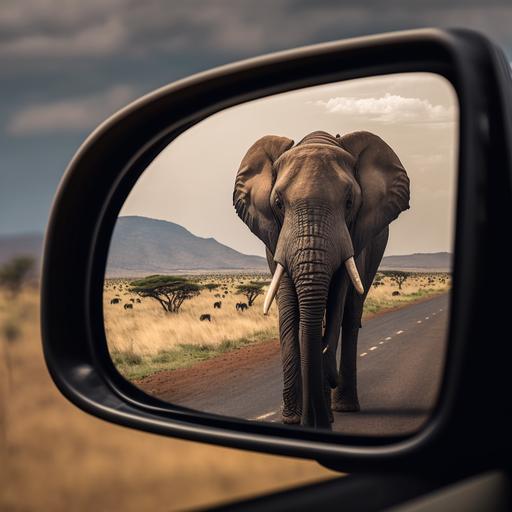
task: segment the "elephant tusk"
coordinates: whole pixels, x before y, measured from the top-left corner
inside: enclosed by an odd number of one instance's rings
[[[281,264],[277,263],[276,269],[274,273],[273,277],[266,295],[263,307],[263,311],[264,315],[267,315],[271,305],[279,287],[280,282],[282,277],[284,273],[284,268]]]
[[[361,281],[355,262],[353,257],[351,257],[345,261],[346,270],[356,290],[360,295],[364,295],[364,288]]]

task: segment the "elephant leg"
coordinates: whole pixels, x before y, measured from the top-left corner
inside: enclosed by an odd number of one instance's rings
[[[324,392],[325,400],[327,407],[329,418],[330,423],[334,423],[334,416],[332,410],[332,405],[331,392],[332,390],[328,380],[324,378]]]
[[[333,410],[340,412],[355,412],[360,410],[357,388],[357,344],[363,310],[364,302],[379,266],[386,247],[390,229],[386,228],[377,235],[369,246],[363,251],[358,259],[358,268],[362,269],[361,275],[365,291],[363,297],[356,293],[352,286],[348,292],[342,320],[342,337],[338,387],[333,391]]]
[[[331,284],[326,311],[326,323],[323,340],[324,351],[323,356],[324,373],[330,387],[335,388],[338,382],[338,371],[337,367],[336,356],[341,329],[342,318],[346,293],[348,288],[348,278],[343,270],[339,270],[334,274]]]
[[[357,389],[357,342],[363,306],[363,302],[362,298],[356,296],[356,292],[350,291],[342,324],[342,331],[341,354],[339,378],[338,385],[333,394],[333,410],[340,412],[355,412],[360,410]]]
[[[299,314],[297,298],[293,284],[290,278],[286,274],[281,281],[277,297],[279,312],[279,325],[280,341],[283,376],[283,402],[282,417],[283,423],[290,424],[297,424],[301,422],[302,408],[301,370],[298,328],[299,324]]]

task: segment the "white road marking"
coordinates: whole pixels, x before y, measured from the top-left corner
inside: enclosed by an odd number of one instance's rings
[[[360,357],[363,357],[367,355],[367,352],[364,352],[360,354]]]
[[[379,345],[385,344],[384,343],[382,340],[380,343],[379,341]]]
[[[402,330],[400,330],[396,332],[397,335],[401,334],[405,331]]]
[[[428,316],[424,318],[426,319],[424,320],[427,320],[431,317]]]
[[[439,312],[443,311],[443,309],[442,307],[439,311],[441,311]]]
[[[433,311],[432,316],[436,316],[436,312],[434,312]]]
[[[392,339],[391,337],[386,337],[385,340],[388,341]]]
[[[372,351],[377,349],[377,346],[373,346],[368,350]]]
[[[423,322],[420,320],[418,320],[417,323],[420,324]]]
[[[261,415],[253,419],[258,420],[262,420],[267,418],[277,413],[275,411],[271,411],[271,412]]]

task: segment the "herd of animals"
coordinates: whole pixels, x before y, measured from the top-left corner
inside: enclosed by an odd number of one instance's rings
[[[120,295],[129,295],[129,288],[128,281],[121,279],[112,279],[106,281],[105,288],[106,290],[110,289],[116,292],[116,295],[110,300],[110,304],[122,306],[124,310],[133,310],[135,304],[140,304],[143,299],[130,297],[129,299],[124,299]],[[442,284],[446,283],[447,278],[443,273],[438,273],[433,275],[426,273],[410,273],[411,277],[418,279],[418,285],[423,286],[433,285],[437,281]],[[238,302],[233,306],[237,312],[243,312],[249,309],[249,305],[245,302]],[[213,317],[212,313],[203,313],[199,315],[198,320],[211,322]],[[222,293],[216,293],[211,295],[216,299],[224,299],[230,291],[225,287]],[[376,288],[384,284],[382,276],[377,275],[372,287]],[[221,309],[223,305],[223,300],[217,300],[213,302],[213,310]],[[391,294],[393,297],[402,295],[398,290],[394,290]],[[207,276],[201,279],[207,282],[213,277]],[[231,282],[234,282],[234,278],[224,278]],[[254,275],[250,274],[248,278],[254,279]],[[128,301],[123,303],[123,299]],[[267,275],[262,276],[266,279]]]
[[[133,310],[135,303],[141,303],[141,298],[128,298],[129,302],[123,302],[121,295],[129,295],[129,281],[122,279],[111,279],[105,281],[105,290],[111,290],[117,293],[110,301],[110,305],[122,305],[125,310]],[[224,299],[230,291],[227,289],[228,283],[235,283],[235,278],[231,276],[224,276],[221,280],[223,283],[222,293],[216,293],[212,295],[216,299]],[[240,284],[246,279],[268,279],[268,275],[264,274],[243,274],[238,276]],[[234,307],[236,311],[242,313],[250,308],[248,302],[237,302]],[[213,317],[212,313],[203,313],[199,315],[198,320],[211,322]],[[223,300],[217,300],[213,302],[213,310],[221,309],[223,305]],[[201,284],[205,281],[207,282],[212,279],[212,276],[202,276],[197,282]],[[217,278],[213,278],[215,281],[220,280]]]

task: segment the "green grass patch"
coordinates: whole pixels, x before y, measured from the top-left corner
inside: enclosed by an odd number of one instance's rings
[[[277,338],[277,332],[273,329],[258,332],[251,336],[233,340],[226,340],[218,344],[207,344],[181,343],[168,350],[161,351],[154,355],[142,355],[129,351],[115,351],[111,352],[112,359],[118,371],[128,380],[137,380],[161,371],[166,371],[189,367],[199,362],[207,360],[222,354],[237,350],[245,346],[271,340]]]
[[[416,292],[408,293],[402,293],[398,296],[394,296],[387,299],[377,299],[368,295],[365,301],[362,315],[373,314],[381,312],[410,304],[427,297],[433,297],[441,293],[445,293],[447,290],[438,290],[430,288],[419,288]]]

